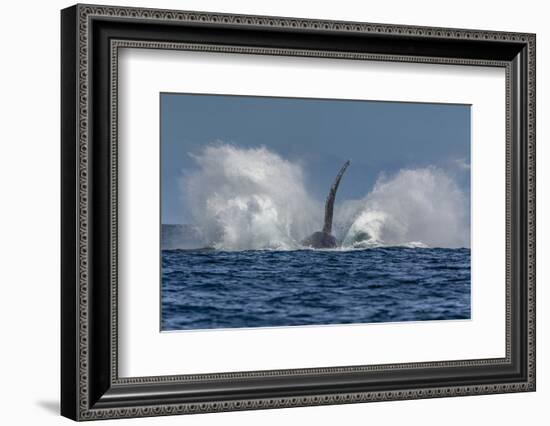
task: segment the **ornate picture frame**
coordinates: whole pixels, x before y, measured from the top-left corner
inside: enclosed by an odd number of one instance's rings
[[[61,153],[62,166],[61,401],[61,414],[74,420],[85,420],[366,402],[531,391],[535,390],[535,34],[347,22],[89,5],[77,5],[61,11],[62,91]],[[118,54],[120,48],[202,51],[280,56],[499,67],[506,71],[506,213],[506,284],[506,350],[503,358],[345,366],[337,365],[316,368],[141,377],[119,377],[118,335],[118,214],[117,126]]]

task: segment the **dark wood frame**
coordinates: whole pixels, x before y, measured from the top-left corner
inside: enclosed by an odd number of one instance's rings
[[[61,398],[61,415],[77,420],[298,406],[510,392],[535,390],[535,35],[528,34],[252,16],[81,5],[76,5],[61,12],[62,87],[61,148],[62,171]],[[116,121],[117,49],[121,47],[209,50],[260,54],[328,57],[355,60],[382,60],[505,67],[507,76],[506,243],[507,327],[506,358],[368,366],[331,366],[315,369],[263,371],[186,376],[119,378],[117,363],[117,218]]]

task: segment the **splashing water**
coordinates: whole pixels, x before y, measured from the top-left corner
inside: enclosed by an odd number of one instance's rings
[[[269,151],[265,147],[246,149],[237,148],[230,145],[216,145],[207,147],[202,154],[193,157],[200,168],[197,172],[185,178],[183,184],[187,200],[190,204],[195,223],[201,230],[208,245],[219,249],[234,250],[271,248],[276,249],[291,249],[299,247],[299,241],[313,231],[320,206],[309,197],[304,185],[304,179],[301,167],[288,161]]]
[[[449,176],[439,169],[434,167],[401,170],[392,178],[380,178],[365,199],[359,202],[345,203],[341,213],[341,219],[346,224],[342,227],[346,229],[342,245],[348,247],[360,248],[377,246],[440,247],[470,247],[467,205],[467,201],[463,193]]]
[[[193,156],[200,169],[182,179],[182,185],[195,225],[199,230],[206,245],[225,250],[274,249],[286,250],[301,248],[299,241],[322,227],[323,203],[312,199],[305,187],[303,170],[300,165],[289,161],[263,147],[245,149],[223,144],[207,146],[201,154]],[[383,246],[434,247],[469,247],[469,223],[467,199],[457,185],[443,170],[433,167],[416,169],[404,169],[391,178],[380,177],[371,192],[361,200],[338,201],[334,219],[334,233],[344,249],[366,248]]]

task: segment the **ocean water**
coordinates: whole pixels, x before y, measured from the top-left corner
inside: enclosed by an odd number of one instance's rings
[[[165,331],[200,329],[266,327],[435,320],[470,319],[470,249],[380,247],[376,248],[345,250],[262,250],[224,251],[208,249],[194,250],[162,250],[161,329]]]

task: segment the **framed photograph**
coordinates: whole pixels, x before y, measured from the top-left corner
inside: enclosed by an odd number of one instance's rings
[[[69,419],[84,420],[535,391],[535,34],[84,5],[77,5],[61,11],[62,87],[62,340],[61,413]]]

